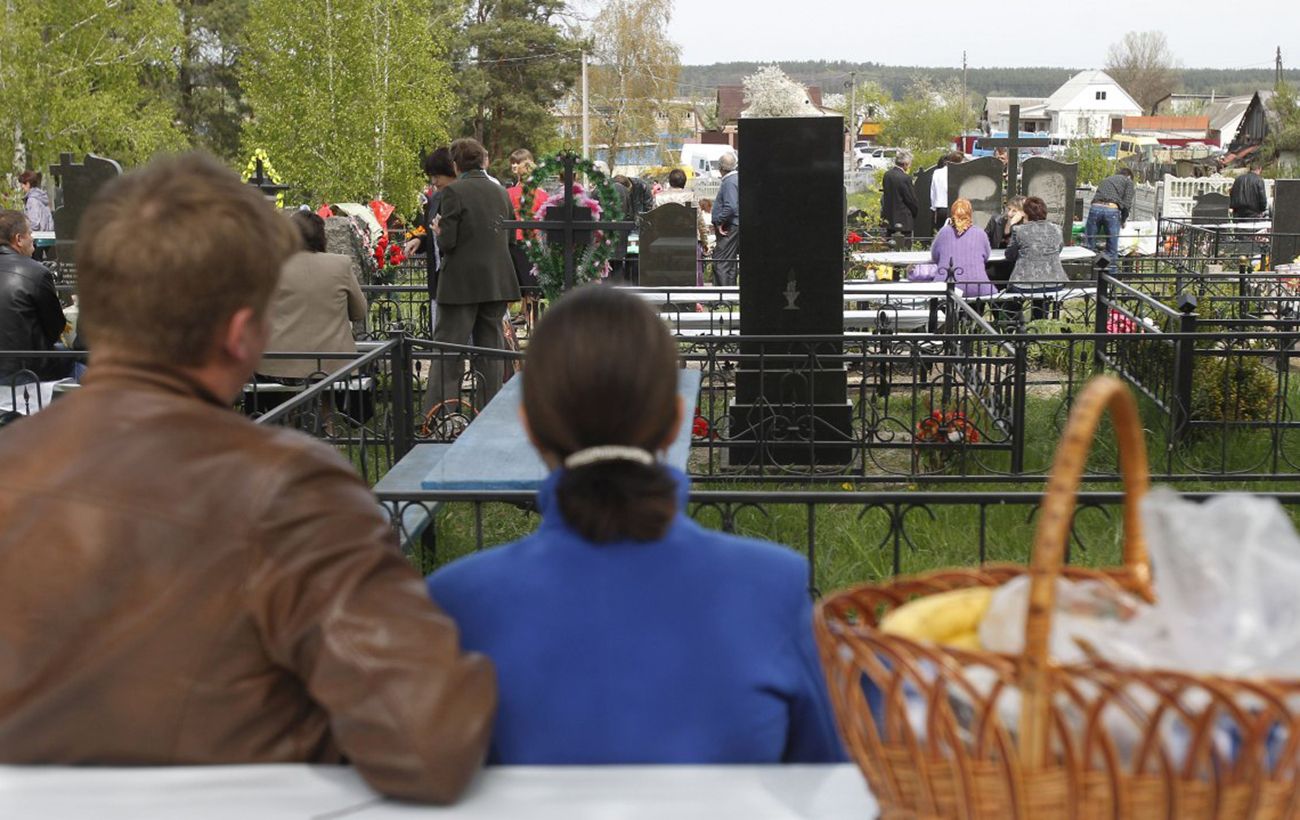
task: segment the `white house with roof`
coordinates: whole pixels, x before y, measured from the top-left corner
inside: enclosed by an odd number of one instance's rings
[[[1049,121],[1051,134],[1065,138],[1104,138],[1121,131],[1124,117],[1140,116],[1143,112],[1141,106],[1109,75],[1099,70],[1086,70],[1078,73],[1059,88],[1040,106],[1033,106],[1021,111],[1022,119]]]

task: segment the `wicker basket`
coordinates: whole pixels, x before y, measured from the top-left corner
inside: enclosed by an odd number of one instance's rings
[[[1104,662],[1062,667],[1047,659],[1056,578],[1106,579],[1149,599],[1149,569],[1137,509],[1150,481],[1136,403],[1127,388],[1113,377],[1098,377],[1077,397],[1055,459],[1038,520],[1031,567],[999,566],[942,571],[844,590],[824,598],[816,612],[815,631],[842,737],[867,779],[885,818],[1267,818],[1300,816],[1296,785],[1300,754],[1300,681],[1230,679],[1123,667]],[[994,586],[1027,572],[1032,580],[1023,656],[956,649],[885,634],[875,628],[884,613],[914,598],[963,587]],[[1084,462],[1102,414],[1108,407],[1119,439],[1125,487],[1123,568],[1105,571],[1061,566]]]

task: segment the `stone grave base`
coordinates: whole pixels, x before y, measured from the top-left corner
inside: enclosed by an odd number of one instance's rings
[[[728,462],[731,467],[770,465],[828,466],[850,464],[854,456],[854,447],[851,438],[853,411],[852,403],[846,400],[841,402],[782,404],[762,403],[747,404],[733,401],[729,408]]]

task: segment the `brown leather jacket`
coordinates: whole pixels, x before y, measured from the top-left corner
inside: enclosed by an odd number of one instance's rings
[[[456,627],[429,601],[423,580],[393,547],[392,531],[373,496],[348,464],[329,448],[295,432],[262,428],[240,417],[184,377],[101,363],[93,367],[83,387],[42,412],[0,431],[0,763],[201,764],[349,760],[379,792],[408,799],[445,803],[457,798],[484,758],[496,702],[495,673],[486,658],[460,653]]]

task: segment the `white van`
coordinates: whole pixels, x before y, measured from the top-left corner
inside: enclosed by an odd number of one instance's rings
[[[702,179],[718,179],[721,175],[719,168],[719,161],[724,154],[734,151],[729,145],[701,144],[687,144],[682,147],[680,164],[691,169],[696,177]]]

